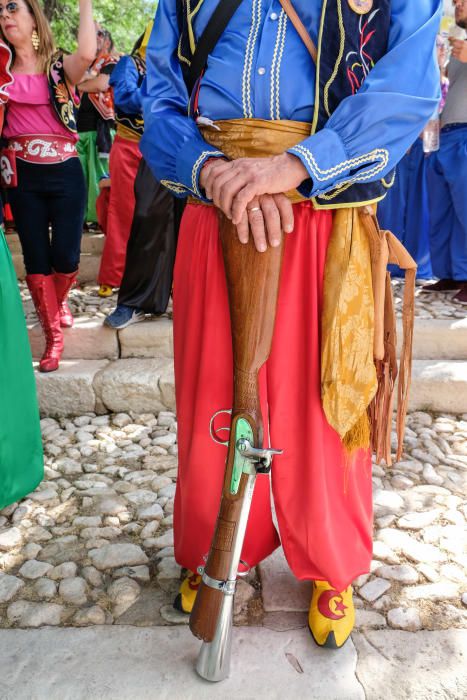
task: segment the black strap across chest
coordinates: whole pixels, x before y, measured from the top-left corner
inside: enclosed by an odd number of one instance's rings
[[[213,50],[228,24],[243,0],[220,0],[209,20],[208,23],[197,44],[186,79],[187,88],[190,95],[196,82],[202,73],[206,65],[208,57]]]

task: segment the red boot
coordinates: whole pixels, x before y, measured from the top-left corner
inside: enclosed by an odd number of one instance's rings
[[[43,356],[39,364],[39,371],[44,372],[50,372],[58,369],[60,357],[63,351],[63,336],[60,325],[60,316],[55,287],[54,280],[52,275],[33,274],[26,276],[26,281],[31,294],[38,317],[43,329],[46,340],[46,348]]]
[[[67,302],[67,296],[76,279],[77,271],[70,273],[64,273],[54,272],[53,275],[60,317],[60,324],[62,328],[69,328],[73,326],[74,320],[70,309]]]

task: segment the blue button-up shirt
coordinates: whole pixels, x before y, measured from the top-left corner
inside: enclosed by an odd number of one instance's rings
[[[137,69],[135,62],[129,54],[122,57],[116,65],[110,78],[109,84],[113,89],[115,106],[125,114],[133,115],[142,113],[142,105],[141,90],[139,85],[140,81],[140,75]]]
[[[439,72],[433,48],[440,21],[441,0],[392,0],[388,52],[374,67],[357,93],[343,100],[321,131],[305,139],[298,148],[289,150],[301,159],[311,178],[304,186],[306,197],[328,191],[348,181],[355,161],[359,163],[359,181],[379,179],[392,170],[416,138],[435,110],[439,97]],[[209,58],[199,94],[199,111],[202,117],[212,120],[251,118],[312,121],[315,89],[315,67],[309,54],[278,0],[243,0]],[[179,34],[175,0],[160,0],[147,53],[147,79],[142,89],[145,131],[141,144],[142,153],[156,177],[177,194],[202,197],[199,187],[199,173],[207,158],[223,155],[203,140],[195,122],[187,113],[188,97],[177,53]],[[322,0],[294,0],[294,6],[316,44],[318,37]],[[217,4],[217,0],[204,0],[193,21],[195,34],[198,39]]]

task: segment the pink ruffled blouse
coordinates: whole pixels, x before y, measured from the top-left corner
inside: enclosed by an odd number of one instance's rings
[[[9,96],[3,136],[7,138],[12,138],[28,134],[48,134],[66,136],[77,141],[79,136],[68,131],[58,118],[50,99],[47,76],[43,74],[29,74],[13,73],[14,81],[6,90]]]

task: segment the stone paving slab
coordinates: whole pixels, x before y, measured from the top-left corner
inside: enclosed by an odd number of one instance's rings
[[[62,356],[64,360],[72,359],[85,360],[117,359],[120,355],[118,336],[117,332],[103,325],[102,321],[86,317],[77,317],[72,329],[63,329],[64,339],[64,351]],[[42,356],[45,346],[45,339],[40,324],[28,324],[28,332],[33,358],[38,359]]]
[[[467,411],[467,361],[452,361],[442,360],[438,361],[428,360],[415,360],[412,365],[412,379],[409,403],[409,410],[425,410],[442,411],[454,413],[462,413]]]
[[[298,581],[291,572],[286,561],[282,548],[278,549],[258,566],[262,587],[263,607],[266,612],[277,612],[281,611],[292,612],[299,612],[308,611],[311,594],[311,583],[306,581]]]
[[[467,318],[453,319],[427,319],[417,318],[414,326],[413,359],[420,360],[434,359],[439,360],[467,360]],[[400,352],[402,344],[402,324],[399,318],[397,325],[398,352]]]
[[[366,700],[443,700],[464,700],[467,696],[467,630],[425,631],[414,634],[409,632],[389,631],[370,631],[363,633],[354,633],[352,637],[358,653],[357,676],[365,689]]]
[[[157,412],[166,408],[172,411],[175,407],[173,364],[171,360],[163,359],[121,359],[107,365],[104,370],[97,375],[94,384],[99,399],[108,410],[117,412],[131,410],[142,413],[147,412]]]
[[[108,362],[104,360],[69,360],[61,362],[59,370],[51,373],[45,373],[35,372],[37,390],[40,409],[42,415],[72,415],[96,410],[96,392],[94,386],[94,380],[97,374],[107,366]],[[39,363],[34,363],[36,371]]]
[[[81,630],[45,629],[32,632],[18,630],[0,631],[2,700],[136,700],[254,700],[261,698],[280,700],[296,697],[306,700],[364,700],[365,694],[355,675],[357,653],[351,641],[337,654],[315,647],[307,630],[280,633],[259,628],[238,628],[234,630],[231,677],[220,684],[212,684],[198,677],[193,667],[201,644],[184,628],[164,628],[140,629],[129,627],[108,628],[95,627]]]
[[[118,332],[120,347],[120,358],[163,358],[173,359],[173,325],[171,320],[165,317],[152,319],[132,325]]]

